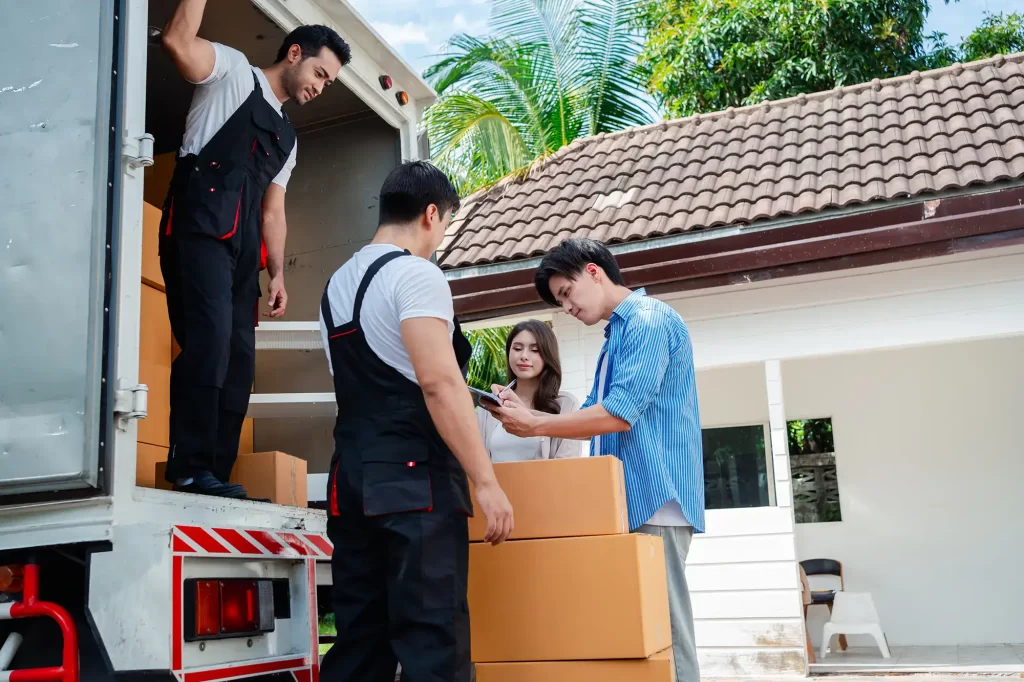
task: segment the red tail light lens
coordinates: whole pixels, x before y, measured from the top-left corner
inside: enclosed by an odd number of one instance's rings
[[[257,581],[233,581],[221,583],[221,633],[230,633],[251,632],[259,629],[259,601]]]
[[[273,583],[269,580],[227,579],[191,579],[184,582],[185,629],[184,636],[185,641],[253,636],[273,631],[275,627],[275,605]]]
[[[198,581],[195,585],[195,633],[197,637],[220,636],[221,618],[220,585],[219,581]]]

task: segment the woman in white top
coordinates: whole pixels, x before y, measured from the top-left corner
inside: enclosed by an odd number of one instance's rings
[[[507,376],[509,382],[515,380],[514,392],[530,409],[555,414],[567,413],[579,409],[579,402],[571,394],[560,391],[561,370],[556,337],[550,328],[540,321],[530,320],[519,323],[513,328],[506,340]],[[485,445],[493,462],[503,462],[578,457],[582,455],[582,441],[542,437],[521,438],[507,433],[487,410],[477,407],[477,419]]]

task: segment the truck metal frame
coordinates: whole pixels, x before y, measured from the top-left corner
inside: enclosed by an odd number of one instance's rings
[[[109,189],[111,219],[107,247],[109,272],[106,339],[102,415],[109,428],[97,430],[101,456],[98,476],[75,492],[31,498],[5,496],[0,485],[0,563],[16,552],[87,547],[87,617],[114,673],[165,671],[181,682],[206,682],[288,672],[299,682],[318,681],[317,585],[330,585],[329,560],[332,548],[326,537],[326,516],[321,510],[197,496],[136,486],[136,423],[146,416],[146,387],[139,385],[140,282],[142,263],[143,169],[152,163],[152,138],[145,129],[149,0],[109,0],[115,43],[112,56],[111,136],[121,158],[112,158]],[[402,159],[420,158],[422,141],[417,134],[424,108],[434,101],[434,92],[344,0],[251,0],[253,4],[285,32],[301,24],[319,23],[333,26],[351,45],[353,58],[338,79],[399,134]],[[288,578],[291,618],[277,621],[276,630],[259,637],[186,643],[182,634],[183,580],[202,577]],[[334,414],[333,396],[302,394],[254,395],[250,417]],[[304,347],[320,343],[314,322],[262,324],[257,329],[259,348],[299,338]],[[19,608],[0,602],[0,621]],[[395,89],[385,91],[377,79],[390,74]],[[403,106],[394,98],[397,91],[408,92],[410,102]],[[0,679],[17,679],[19,671],[0,670]],[[61,579],[44,573],[40,581]]]

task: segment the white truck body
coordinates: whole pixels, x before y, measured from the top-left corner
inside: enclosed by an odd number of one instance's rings
[[[174,0],[39,0],[7,8],[0,38],[0,154],[8,168],[0,171],[0,277],[14,300],[0,326],[3,374],[0,378],[0,554],[29,549],[87,547],[87,611],[114,671],[166,671],[183,682],[204,682],[290,671],[299,682],[315,682],[318,673],[316,586],[331,582],[325,513],[318,510],[182,494],[136,486],[137,419],[146,417],[146,389],[138,384],[144,168],[152,162],[152,141],[146,130],[147,58],[153,54],[151,8],[173,9]],[[384,165],[423,156],[417,136],[423,110],[435,94],[344,0],[252,0],[252,4],[283,34],[300,24],[330,24],[351,45],[353,58],[339,76],[340,84],[393,132],[397,151]],[[275,630],[259,637],[188,643],[182,636],[182,581],[202,577],[288,578],[291,617],[277,621]],[[254,395],[250,415],[256,419],[333,418],[334,397],[321,391]],[[259,324],[257,349],[318,348],[319,338],[314,314],[303,320]],[[310,499],[323,499],[322,471],[311,475]],[[289,242],[304,231],[289,205]],[[388,74],[395,84],[387,91],[377,79]],[[410,95],[404,106],[395,97],[400,90]],[[305,150],[300,133],[299,168]],[[42,583],[60,578],[43,573]]]

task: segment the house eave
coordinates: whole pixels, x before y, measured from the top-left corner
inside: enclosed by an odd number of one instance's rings
[[[774,222],[756,226],[717,229],[612,246],[628,287],[644,286],[658,293],[695,289],[788,276],[804,271],[824,271],[1004,245],[1018,238],[1014,232],[1024,231],[1024,183],[1017,182],[969,189],[964,191],[902,201],[798,221]],[[532,273],[541,259],[534,259],[447,271],[455,300],[456,312],[466,319],[481,319],[545,308],[533,286]]]

